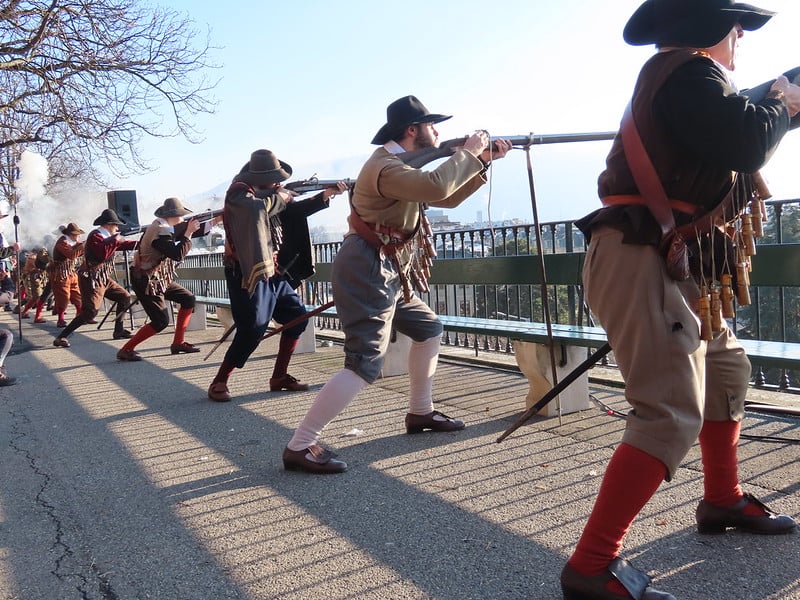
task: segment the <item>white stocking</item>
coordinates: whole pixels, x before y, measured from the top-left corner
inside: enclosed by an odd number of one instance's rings
[[[339,415],[368,383],[350,369],[342,369],[327,382],[320,391],[287,446],[291,451],[298,451],[303,450],[316,443],[322,431],[335,417]]]
[[[421,342],[413,341],[409,352],[408,366],[410,386],[409,413],[420,415],[425,415],[430,413],[434,410],[432,396],[433,379],[437,366],[440,344],[440,335]]]

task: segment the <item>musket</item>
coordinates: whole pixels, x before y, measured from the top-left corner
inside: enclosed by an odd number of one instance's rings
[[[223,214],[224,209],[210,210],[195,214],[190,214],[186,216],[185,220],[175,225],[174,232],[176,237],[183,236],[190,220],[194,219],[200,223],[200,227],[191,236],[191,238],[202,237],[210,233],[211,226],[206,227],[217,217]],[[133,235],[144,234],[150,225],[138,225],[120,229],[121,236],[129,236]]]
[[[283,184],[284,188],[297,194],[300,195],[316,191],[321,191],[328,188],[337,188],[337,183],[342,182],[347,185],[348,190],[352,190],[356,181],[350,179],[328,180],[320,180],[315,176],[304,180],[295,181]]]
[[[535,134],[507,136],[491,136],[490,141],[493,145],[500,139],[507,140],[514,148],[528,148],[535,145],[587,141],[613,140],[617,132],[596,132],[593,133],[541,134]],[[431,161],[450,156],[469,139],[465,136],[443,141],[437,147],[425,148],[397,154],[396,156],[406,164],[415,168],[420,168]]]
[[[776,80],[773,79],[754,87],[747,89],[741,91],[741,95],[747,96],[750,101],[754,103],[758,103],[766,97]],[[800,85],[800,66],[798,66],[782,74],[792,83]]]

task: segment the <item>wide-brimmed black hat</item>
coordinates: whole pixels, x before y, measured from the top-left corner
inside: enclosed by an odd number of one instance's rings
[[[624,28],[623,37],[626,42],[632,45],[649,45],[706,48],[713,46],[725,37],[738,22],[743,29],[751,31],[761,28],[775,13],[749,4],[734,2],[730,0],[646,0],[633,14]]]
[[[452,116],[432,113],[422,104],[416,96],[410,95],[394,101],[387,108],[387,123],[383,125],[373,139],[371,143],[381,145],[399,136],[407,126],[425,123],[438,123],[451,118]]]
[[[154,213],[155,216],[160,218],[181,217],[191,213],[193,211],[183,205],[179,198],[171,197],[165,200],[162,206],[156,209]]]
[[[122,225],[126,224],[117,215],[115,211],[111,209],[104,209],[99,217],[97,217],[93,223],[94,226],[100,226],[108,224],[113,224]]]
[[[60,228],[61,233],[68,235],[79,235],[85,233],[76,223],[71,222],[65,225]]]
[[[250,159],[242,168],[240,172],[235,179],[255,187],[263,186],[284,181],[290,177],[292,173],[292,167],[283,161],[278,160],[274,153],[268,150],[262,149],[253,152]]]

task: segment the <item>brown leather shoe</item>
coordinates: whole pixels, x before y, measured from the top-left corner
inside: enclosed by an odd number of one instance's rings
[[[56,347],[68,348],[70,347],[70,343],[67,339],[62,337],[58,337],[53,341],[53,345]]]
[[[298,451],[292,451],[288,447],[284,449],[282,459],[285,470],[299,470],[315,474],[328,474],[341,473],[347,470],[347,465],[345,462],[335,459],[335,454],[319,445],[315,444],[305,449]]]
[[[406,433],[411,434],[420,433],[427,429],[436,432],[450,432],[464,429],[465,425],[462,421],[456,420],[438,411],[433,411],[426,415],[417,415],[408,413],[405,418]]]
[[[288,374],[286,374],[281,377],[270,379],[270,391],[274,392],[283,390],[294,391],[308,391],[309,386],[300,382],[295,378]]]
[[[696,518],[699,534],[723,534],[728,527],[751,533],[770,535],[791,533],[796,527],[796,522],[790,516],[777,514],[751,494],[746,493],[742,499],[734,505],[729,507],[720,507],[701,500],[696,510]],[[754,504],[764,511],[765,515],[752,515],[744,514],[743,509],[750,503]]]
[[[650,577],[638,570],[621,558],[616,558],[609,565],[606,572],[593,576],[583,576],[567,564],[562,571],[560,579],[564,600],[626,600],[626,597],[611,591],[606,588],[607,583],[614,579],[620,582],[634,600],[677,600],[673,595],[650,587]]]
[[[42,317],[39,317],[34,319],[34,323],[37,324],[42,324],[47,322],[47,320],[46,319]]]
[[[216,402],[229,402],[232,398],[226,383],[220,382],[216,382],[211,384],[208,390],[208,398]]]
[[[18,381],[16,378],[8,376],[4,365],[0,369],[0,387],[15,385]]]
[[[56,327],[64,329],[67,325],[67,322],[65,321],[57,321]]]
[[[180,344],[172,344],[170,347],[171,354],[174,355],[181,353],[193,353],[200,352],[200,348],[189,343],[184,341]]]
[[[122,361],[126,361],[130,362],[141,361],[142,359],[141,355],[137,351],[133,350],[120,349],[116,355],[117,360]]]

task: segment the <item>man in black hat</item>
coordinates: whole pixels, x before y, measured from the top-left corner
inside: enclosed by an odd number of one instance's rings
[[[181,235],[176,237],[175,228],[191,210],[183,205],[179,198],[167,198],[155,212],[156,219],[145,231],[139,243],[130,272],[132,287],[150,321],[138,330],[116,354],[119,361],[140,361],[142,356],[134,350],[138,344],[164,330],[169,325],[169,307],[166,301],[178,303],[180,307],[176,319],[174,336],[170,348],[171,354],[199,352],[199,348],[185,341],[184,336],[195,306],[195,294],[174,282],[177,263],[182,262],[192,246],[191,237],[201,226],[197,219],[190,219]]]
[[[281,183],[290,177],[292,170],[288,164],[278,160],[273,152],[261,149],[252,153],[250,159],[233,179],[225,197],[223,220],[226,235],[224,260],[225,274],[236,332],[217,373],[208,390],[208,396],[213,401],[224,402],[232,400],[227,381],[234,368],[242,368],[261,340],[271,320],[284,324],[306,313],[306,309],[286,275],[274,261],[277,243],[273,239],[275,224],[272,220],[285,210],[287,204],[293,202],[294,194],[282,187]],[[304,391],[309,388],[288,373],[288,365],[308,322],[303,322],[281,332],[278,352],[269,385],[271,391]],[[318,196],[326,203],[335,195],[348,189],[344,182],[338,182],[337,186],[324,189]]]
[[[410,399],[404,427],[409,434],[423,431],[448,432],[464,429],[463,423],[433,409],[432,384],[438,356],[442,326],[435,313],[417,296],[411,292],[407,281],[415,237],[422,223],[424,204],[445,208],[457,207],[487,181],[485,173],[492,158],[503,158],[511,144],[501,139],[490,152],[488,136],[483,131],[468,137],[462,148],[431,172],[407,166],[397,154],[437,146],[438,133],[434,125],[451,117],[431,112],[413,95],[395,100],[387,109],[387,123],[381,127],[371,143],[380,145],[363,167],[355,184],[349,220],[350,228],[334,260],[332,276],[335,303],[345,337],[345,365],[323,387],[282,454],[285,468],[317,473],[340,473],[348,467],[317,443],[321,432],[364,388],[379,376],[393,328],[413,339],[409,359]]]
[[[104,298],[116,303],[116,315],[113,339],[131,338],[131,333],[123,327],[122,317],[130,305],[130,294],[115,280],[114,255],[119,250],[135,250],[137,241],[123,239],[119,233],[119,226],[125,224],[112,209],[105,209],[93,223],[97,228],[91,231],[86,240],[84,251],[84,259],[78,270],[79,284],[82,301],[81,311],[60,333],[53,342],[53,346],[66,348],[71,347],[67,337],[80,326],[93,320],[97,314]]]
[[[66,327],[65,312],[68,304],[73,303],[76,313],[80,313],[82,304],[76,267],[77,262],[84,253],[84,243],[79,240],[80,235],[86,233],[75,223],[70,223],[60,228],[62,234],[58,239],[53,247],[52,260],[48,272],[54,298],[54,308],[58,316],[57,327]]]
[[[751,363],[721,315],[696,314],[695,307],[709,304],[708,292],[718,290],[735,259],[721,224],[748,210],[755,186],[754,173],[765,164],[800,111],[800,88],[781,76],[768,86],[766,97],[751,99],[737,92],[727,76],[735,67],[736,45],[745,30],[760,29],[774,13],[730,0],[646,0],[628,21],[623,36],[630,45],[656,44],[659,51],[644,66],[598,184],[603,206],[577,223],[590,241],[583,273],[585,299],[605,329],[625,382],[625,395],[633,410],[628,413],[623,439],[610,460],[592,512],[574,552],[560,576],[565,599],[620,599],[675,600],[673,595],[650,588],[649,578],[619,557],[623,539],[636,516],[665,479],[671,480],[691,446],[699,439],[703,468],[704,496],[695,510],[699,533],[723,533],[728,527],[760,534],[782,534],[795,529],[794,519],[773,512],[739,486],[737,448]],[[686,261],[684,238],[694,257],[707,259]]]

